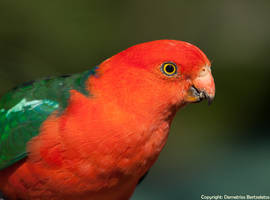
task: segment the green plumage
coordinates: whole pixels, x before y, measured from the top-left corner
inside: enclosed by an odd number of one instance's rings
[[[74,75],[42,80],[30,83],[28,83],[9,92],[0,99],[0,170],[9,166],[27,156],[26,147],[28,141],[35,136],[38,135],[41,124],[47,119],[50,114],[55,111],[62,112],[67,107],[70,95],[70,90],[74,89],[86,95],[89,95],[86,89],[85,82],[93,72],[89,70],[83,73]]]

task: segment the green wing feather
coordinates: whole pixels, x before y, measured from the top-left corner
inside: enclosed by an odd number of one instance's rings
[[[89,95],[85,86],[85,82],[94,71],[89,71],[79,74],[74,75],[42,80],[25,84],[9,92],[0,99],[0,170],[6,168],[27,156],[26,147],[30,139],[39,134],[39,130],[42,123],[55,111],[62,112],[67,107],[71,89],[77,90],[85,95]]]

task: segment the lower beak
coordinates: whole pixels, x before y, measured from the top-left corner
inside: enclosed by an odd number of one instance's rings
[[[200,102],[205,99],[208,101],[208,105],[209,105],[213,102],[214,98],[214,95],[210,95],[205,91],[201,90],[200,92],[199,88],[198,90],[193,84],[189,89],[186,96],[185,97],[185,101],[191,103],[196,103]]]

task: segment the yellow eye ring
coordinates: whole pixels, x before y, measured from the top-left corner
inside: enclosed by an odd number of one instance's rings
[[[166,75],[168,76],[172,76],[176,74],[177,72],[177,65],[175,63],[169,62],[165,62],[167,63],[163,63],[161,67],[161,71]]]

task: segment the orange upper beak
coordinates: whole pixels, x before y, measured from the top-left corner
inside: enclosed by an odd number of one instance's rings
[[[192,81],[192,84],[189,89],[186,96],[185,97],[185,101],[190,103],[199,102],[203,100],[203,99],[207,99],[209,105],[211,104],[215,96],[215,86],[213,77],[211,73],[210,67],[204,67],[197,77]]]

